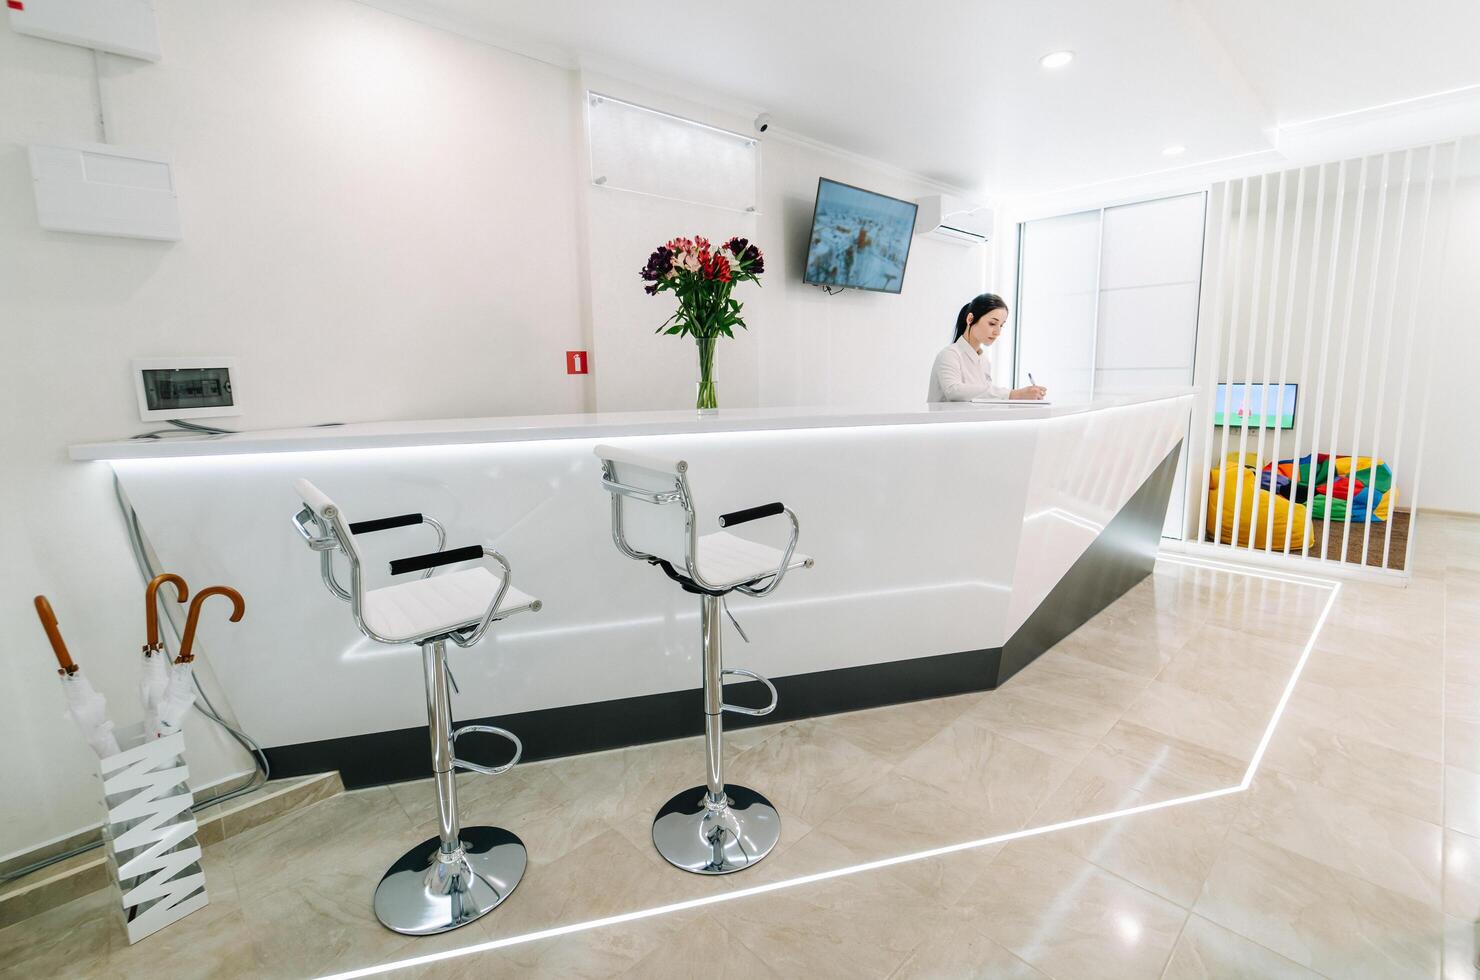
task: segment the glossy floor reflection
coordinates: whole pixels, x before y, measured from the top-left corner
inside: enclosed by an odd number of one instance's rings
[[[0,976],[308,976],[351,970],[707,896],[719,896],[871,861],[1239,786],[1330,594],[1326,589],[1162,562],[1154,576],[997,691],[737,732],[730,742],[730,777],[766,792],[783,814],[778,850],[756,869],[718,880],[674,872],[654,853],[648,835],[653,812],[703,764],[697,739],[524,766],[501,778],[461,777],[465,821],[501,823],[525,839],[532,864],[519,892],[495,913],[454,934],[415,940],[382,930],[369,910],[369,895],[385,864],[407,844],[431,833],[432,792],[425,782],[349,793],[207,848],[210,907],[131,949],[99,893],[0,932]],[[1344,584],[1248,790],[459,957],[400,971],[430,976],[682,977],[697,972],[753,977],[1473,977],[1480,881],[1480,522],[1434,517],[1410,588]]]

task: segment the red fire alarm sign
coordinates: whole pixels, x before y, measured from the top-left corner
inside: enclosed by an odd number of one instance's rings
[[[568,375],[584,375],[589,373],[589,356],[585,350],[566,351],[566,366]]]

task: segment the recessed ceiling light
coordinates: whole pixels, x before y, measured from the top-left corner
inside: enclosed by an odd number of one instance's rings
[[[1075,55],[1073,51],[1064,50],[1050,53],[1043,56],[1040,60],[1040,65],[1047,69],[1055,69],[1063,67],[1067,65],[1074,59]]]
[[[1182,155],[1186,150],[1186,146],[1179,144],[1173,144],[1164,148],[1162,152],[1164,156],[1172,157]]]

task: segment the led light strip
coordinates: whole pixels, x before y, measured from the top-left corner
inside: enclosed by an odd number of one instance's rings
[[[1033,837],[1239,793],[1249,788],[1342,587],[1338,581],[1287,574],[1267,573],[1258,569],[1180,556],[1158,554],[1158,561],[1304,586],[1329,588],[1329,595],[1240,784],[1095,815],[914,852],[746,888],[512,936],[324,976],[320,980],[351,980],[528,943],[636,921],[928,859],[1002,843]]]

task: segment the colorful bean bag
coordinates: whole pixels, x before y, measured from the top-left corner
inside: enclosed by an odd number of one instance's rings
[[[1397,499],[1397,489],[1393,487],[1391,470],[1383,460],[1345,455],[1314,454],[1303,457],[1298,461],[1286,460],[1264,466],[1262,481],[1266,488],[1273,483],[1275,492],[1298,503],[1308,503],[1313,519],[1345,520],[1349,510],[1351,522],[1365,522],[1370,508],[1372,522],[1380,523],[1386,520]],[[1280,475],[1288,477],[1288,483],[1279,479]]]
[[[1291,474],[1285,471],[1285,467],[1281,467],[1276,471],[1267,466],[1264,470],[1261,477],[1261,489],[1270,490],[1273,482],[1275,491],[1280,496],[1288,498],[1290,493]]]
[[[1288,527],[1291,550],[1312,546],[1314,535],[1305,506],[1293,502],[1287,497],[1260,487],[1257,467],[1240,461],[1237,453],[1232,453],[1221,468],[1210,472],[1206,524],[1207,532],[1221,542],[1248,546],[1252,537],[1253,547],[1269,550],[1272,539],[1274,550],[1284,550]],[[1238,541],[1233,539],[1234,515],[1238,512]],[[1221,512],[1217,493],[1221,484],[1223,488]],[[1270,522],[1270,507],[1274,509],[1272,528]]]

